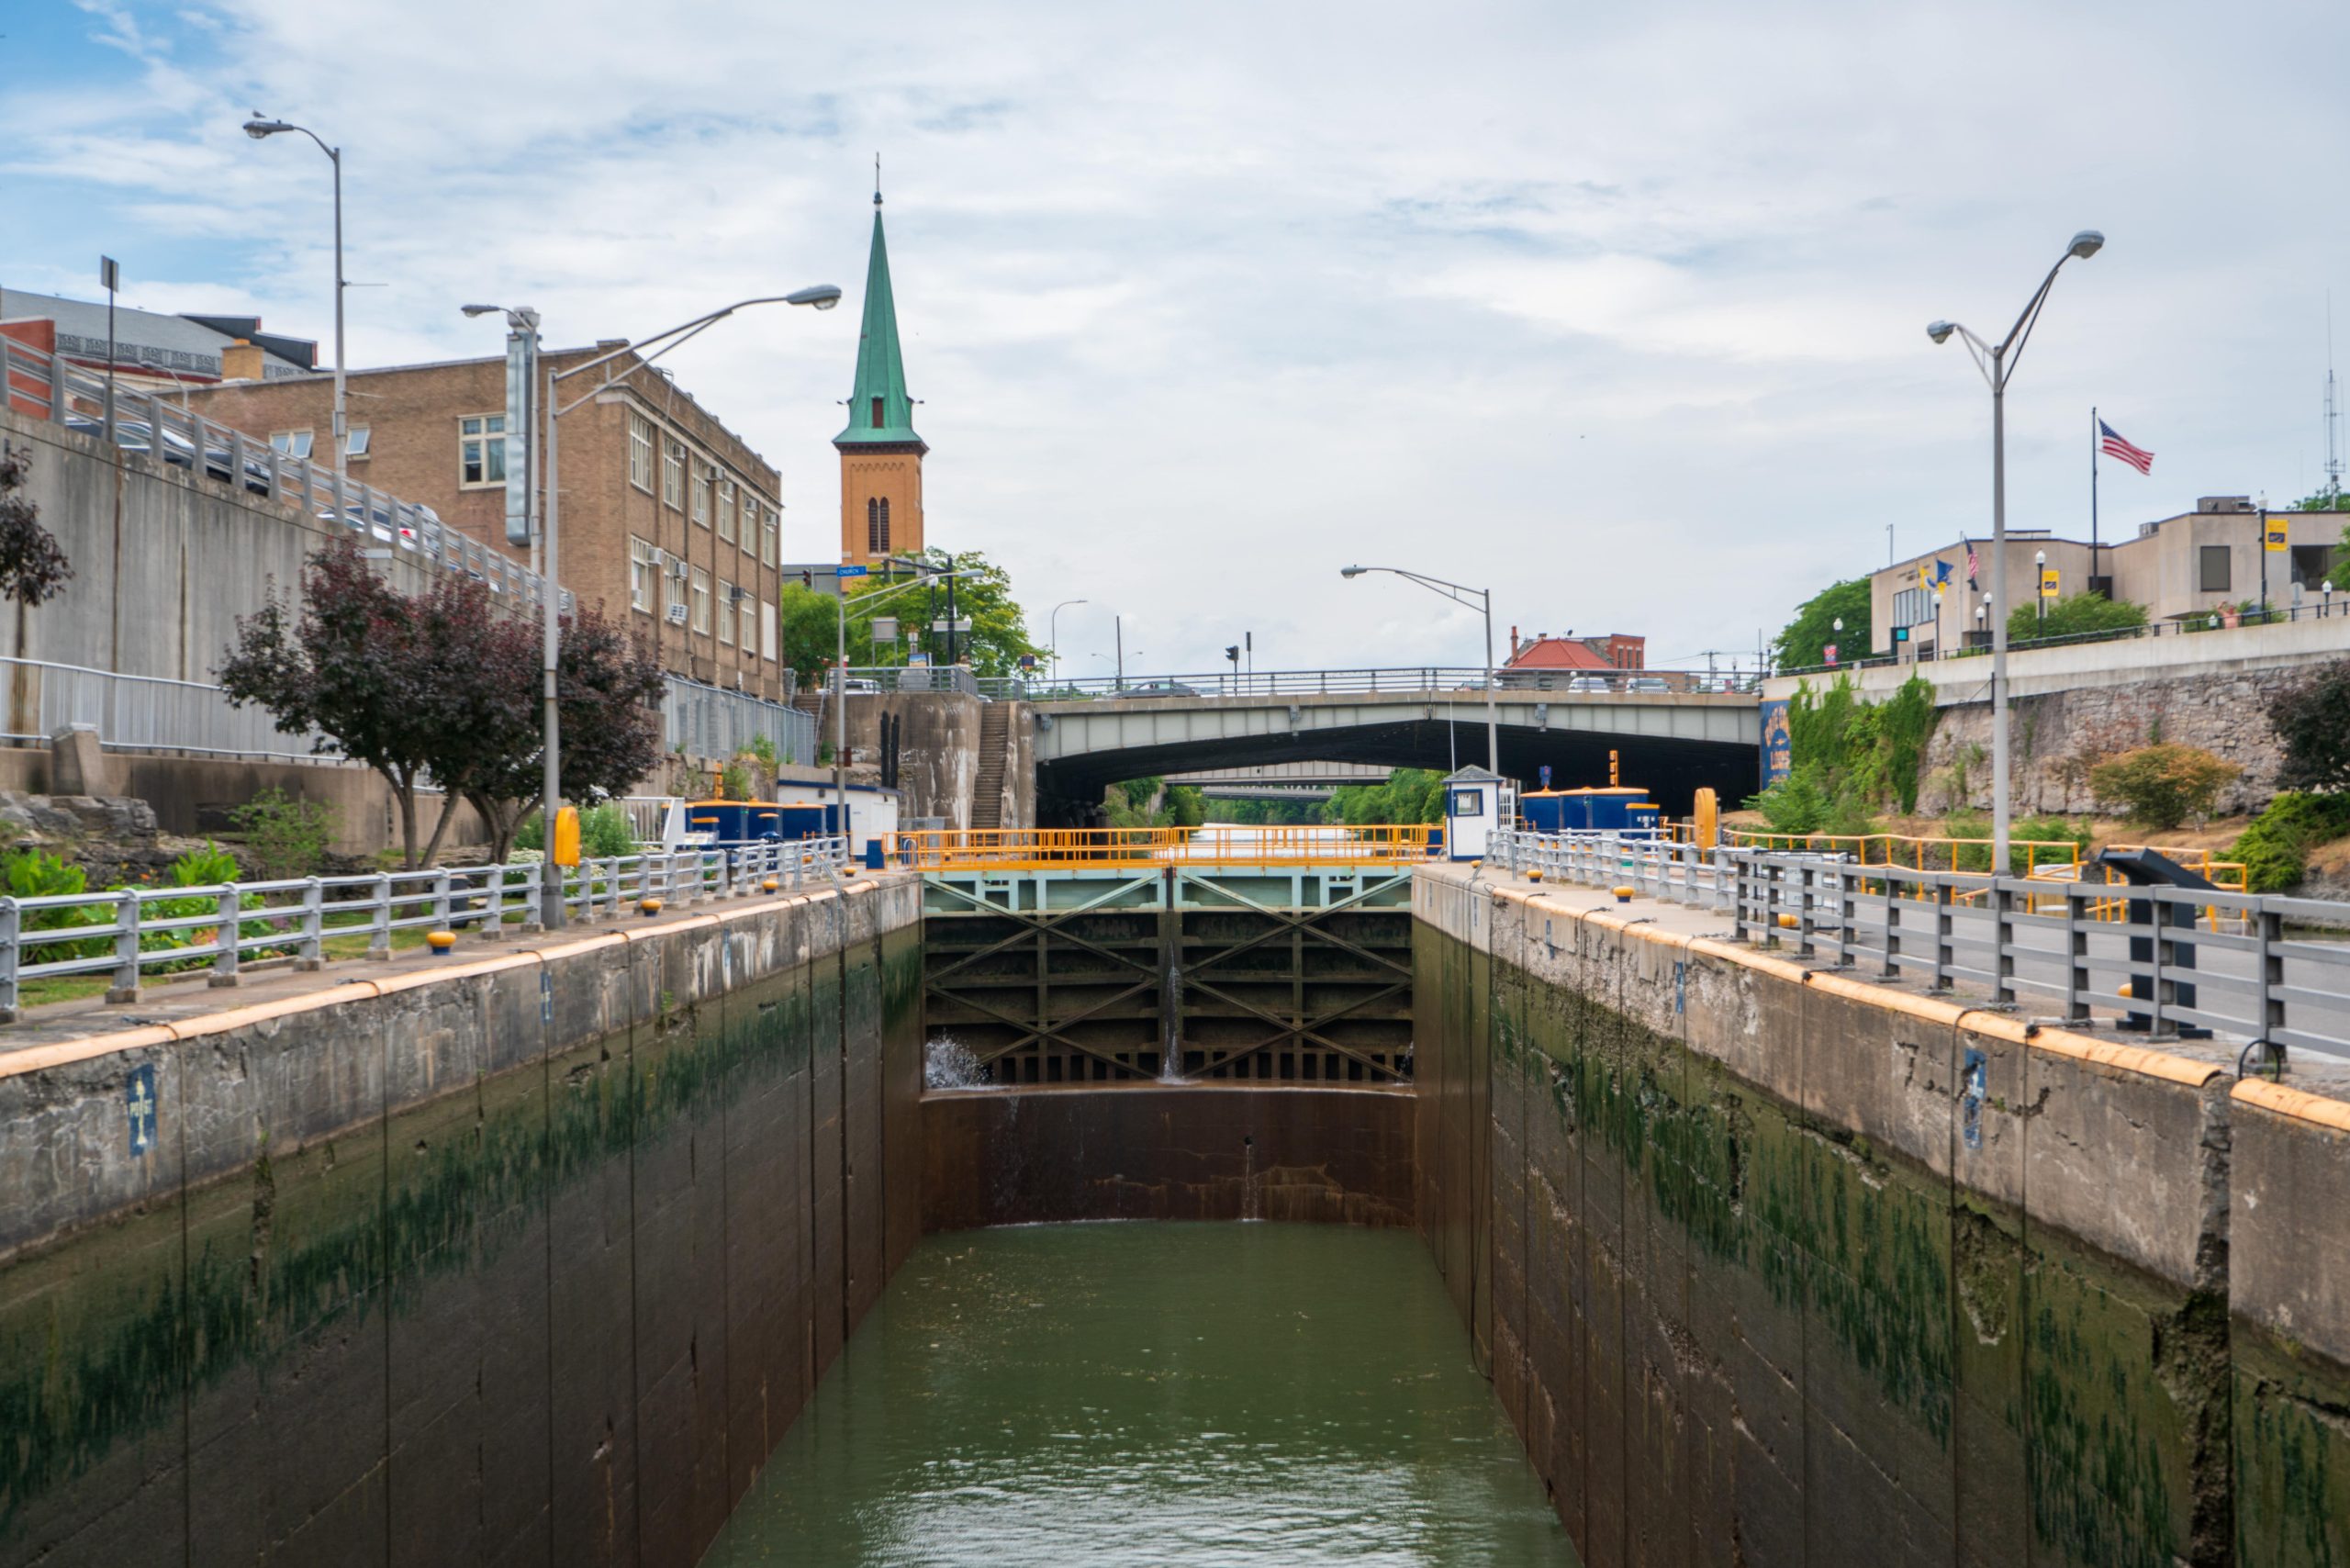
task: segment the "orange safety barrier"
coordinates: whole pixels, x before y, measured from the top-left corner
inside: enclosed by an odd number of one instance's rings
[[[929,830],[896,834],[893,850],[897,865],[917,870],[1147,868],[1184,863],[1341,866],[1407,863],[1428,858],[1434,829],[1430,824],[1391,825],[1213,825],[1199,827],[1075,829]]]

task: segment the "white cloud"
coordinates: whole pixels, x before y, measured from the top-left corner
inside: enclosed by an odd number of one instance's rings
[[[1891,521],[1905,548],[1984,526],[1988,402],[1970,364],[1919,330],[1937,314],[2000,329],[2076,227],[2104,227],[2109,250],[2063,280],[2010,400],[2012,504],[2048,526],[2086,526],[2083,440],[2092,400],[2159,454],[2154,480],[2111,479],[2104,515],[2118,527],[2222,489],[2294,493],[2315,481],[2324,290],[2350,293],[2330,159],[2350,116],[2318,62],[2350,42],[2341,8],[2264,0],[2219,28],[2201,7],[2142,6],[2125,31],[2091,6],[1679,3],[1588,16],[1542,6],[1212,5],[1150,11],[1023,4],[816,13],[757,4],[345,4],[234,0],[182,13],[132,6],[91,17],[112,67],[19,93],[0,112],[0,164],[41,238],[10,246],[9,283],[76,288],[95,249],[124,255],[145,303],[248,301],[277,329],[327,337],[327,168],[308,142],[250,143],[236,126],[252,107],[312,124],[346,148],[351,264],[352,357],[363,364],[495,351],[497,334],[453,310],[478,296],[537,303],[563,342],[654,330],[722,300],[826,279],[851,290],[841,313],[746,312],[677,355],[679,377],[784,470],[794,554],[828,554],[838,509],[831,437],[851,372],[873,149],[882,150],[896,291],[929,459],[932,536],[1004,559],[1037,615],[1064,599],[1063,648],[1108,651],[1113,611],[1153,666],[1206,668],[1241,629],[1259,629],[1259,666],[1472,660],[1479,626],[1404,585],[1338,580],[1346,558],[1385,560],[1494,585],[1504,625],[1647,632],[1659,656],[1750,646],[1820,582],[1874,565]]]

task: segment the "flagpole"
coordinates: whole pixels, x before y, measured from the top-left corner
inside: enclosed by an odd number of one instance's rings
[[[2089,588],[2094,591],[2099,577],[2098,519],[2098,454],[2101,426],[2097,409],[2093,405],[2091,440],[2092,465],[2092,558]],[[2107,596],[2110,599],[2109,589]]]

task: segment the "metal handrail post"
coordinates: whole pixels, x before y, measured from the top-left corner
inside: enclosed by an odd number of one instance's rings
[[[323,963],[323,923],[324,902],[323,883],[319,878],[313,876],[305,879],[297,927],[298,934],[295,968],[303,970],[318,969]]]
[[[117,923],[114,980],[106,999],[111,1003],[134,1002],[139,1000],[140,974],[140,914],[139,893],[126,889],[116,895]]]
[[[2010,879],[1994,874],[1991,885],[1993,917],[1994,963],[1993,969],[1995,980],[1993,1001],[1995,1006],[2013,1006],[2016,1001],[2013,923],[2014,888]]]
[[[388,874],[379,874],[374,879],[370,902],[370,943],[365,956],[371,959],[382,960],[390,958],[391,879]]]
[[[434,929],[444,932],[451,931],[451,894],[453,880],[450,871],[445,868],[438,868],[434,872],[431,896]]]
[[[241,895],[236,885],[230,882],[217,898],[216,956],[208,984],[215,987],[229,987],[239,984]]]

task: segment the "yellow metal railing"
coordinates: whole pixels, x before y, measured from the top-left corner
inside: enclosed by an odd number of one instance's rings
[[[1986,837],[1934,837],[1889,834],[1781,834],[1751,829],[1727,829],[1724,834],[1732,846],[1778,851],[1851,855],[1858,866],[1891,866],[1910,869],[1990,874],[1993,841]],[[2011,857],[2020,857],[2028,874],[2043,875],[2043,868],[2078,868],[2080,846],[2072,840],[2010,839]]]
[[[1433,829],[1429,824],[1352,826],[1288,825],[1085,829],[934,830],[901,832],[895,836],[893,850],[897,865],[914,870],[1140,868],[1183,863],[1338,866],[1407,863],[1428,857]]]

